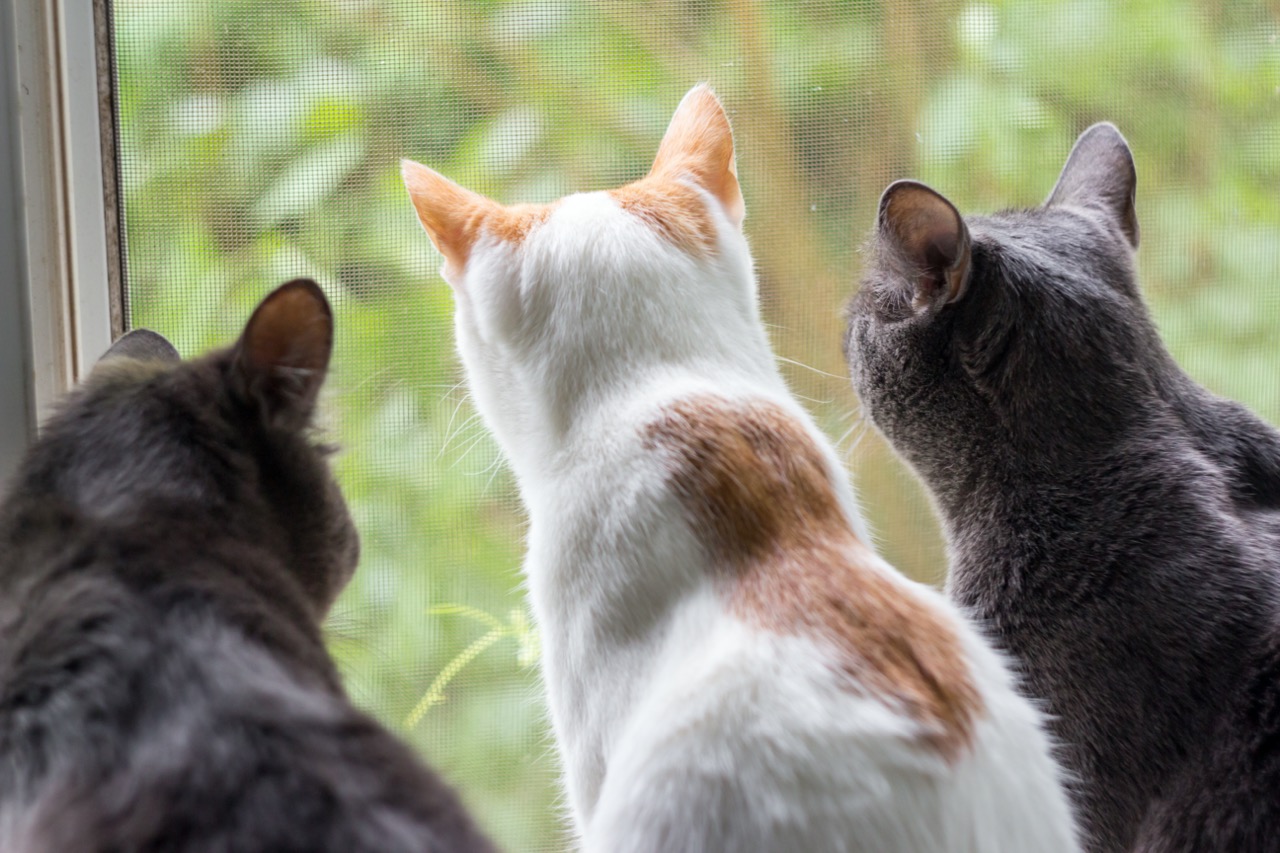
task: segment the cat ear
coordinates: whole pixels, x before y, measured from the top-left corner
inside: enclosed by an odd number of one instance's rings
[[[732,131],[726,114],[719,100],[707,85],[700,84],[689,91],[680,103],[660,144],[650,175],[669,179],[684,178],[691,179],[717,199],[734,225],[740,226],[745,214],[745,206],[737,177]]]
[[[908,180],[900,180],[890,185],[881,196],[878,219],[878,233],[881,243],[889,246],[906,265],[914,288],[913,304],[917,311],[922,311],[935,304],[950,304],[962,298],[968,286],[971,256],[969,231],[957,209],[944,197],[923,184]]]
[[[402,177],[420,221],[434,245],[446,260],[446,278],[452,285],[460,277],[486,216],[501,209],[500,205],[455,183],[434,170],[406,158],[402,163]]]
[[[262,301],[252,315],[234,349],[233,366],[244,397],[259,406],[268,423],[290,429],[300,429],[308,423],[327,372],[333,341],[333,320],[330,306],[319,286],[309,279],[297,279],[280,286]]]
[[[1088,207],[1100,210],[1111,216],[1124,234],[1131,247],[1138,248],[1139,230],[1135,212],[1136,170],[1131,151],[1123,136],[1111,123],[1094,124],[1082,133],[1076,142],[1046,205],[1068,205]]]
[[[116,340],[99,359],[98,363],[118,358],[126,358],[144,361],[178,362],[182,359],[174,346],[163,336],[150,330],[139,328],[131,331]]]

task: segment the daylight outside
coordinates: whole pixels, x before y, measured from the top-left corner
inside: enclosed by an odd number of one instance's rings
[[[556,762],[541,706],[536,635],[527,615],[519,571],[525,523],[510,474],[468,401],[452,339],[452,296],[399,182],[399,159],[412,158],[502,202],[548,201],[566,193],[612,187],[643,175],[680,95],[697,81],[711,82],[731,114],[766,320],[786,376],[842,450],[887,558],[912,577],[941,584],[946,566],[937,524],[920,489],[860,416],[840,358],[841,306],[858,284],[861,252],[882,189],[897,177],[923,179],[971,213],[1039,203],[1047,195],[1076,135],[1094,121],[1111,120],[1125,133],[1137,158],[1141,280],[1162,332],[1178,360],[1199,380],[1280,423],[1280,200],[1280,13],[1269,3],[1012,0],[986,3],[658,0],[627,2],[460,0],[111,0],[119,179],[123,203],[127,323],[162,331],[187,355],[230,341],[261,296],[286,279],[307,274],[321,283],[337,308],[337,348],[324,417],[327,436],[341,447],[337,469],[363,538],[361,569],[326,624],[329,642],[355,700],[412,742],[455,785],[489,831],[511,851],[563,849]]]

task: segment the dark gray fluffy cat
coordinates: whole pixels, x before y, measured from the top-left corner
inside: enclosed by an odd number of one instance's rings
[[[862,289],[850,304],[846,352],[855,386],[871,419],[928,485],[943,520],[953,560],[948,591],[1022,661],[1030,692],[1047,700],[1066,763],[1078,776],[1077,799],[1094,851],[1278,851],[1280,838],[1280,434],[1241,406],[1208,393],[1182,373],[1162,345],[1135,282],[1134,166],[1128,146],[1114,127],[1102,123],[1082,134],[1044,207],[964,219],[946,199],[916,182],[896,182],[884,194]]]
[[[262,301],[235,347],[186,363],[159,335],[136,331],[118,342],[48,424],[27,457],[0,512],[0,849],[9,853],[330,851],[334,853],[491,850],[452,792],[381,726],[351,706],[322,643],[319,622],[357,565],[358,539],[323,453],[308,437],[311,414],[328,365],[333,331],[329,306],[317,285],[301,279],[283,286]]]

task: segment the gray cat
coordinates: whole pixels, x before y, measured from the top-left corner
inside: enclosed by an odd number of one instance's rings
[[[308,436],[312,411],[328,366],[333,330],[329,305],[315,283],[299,279],[276,290],[259,305],[236,346],[187,363],[158,335],[140,330],[120,339],[42,431],[0,508],[0,849],[9,853],[140,853],[147,851],[394,853],[492,850],[451,791],[380,725],[350,705],[322,642],[319,622],[357,565],[358,539],[322,450]]]
[[[1114,127],[1100,123],[1081,135],[1044,207],[964,219],[946,199],[919,183],[902,181],[883,195],[863,285],[850,304],[846,350],[854,385],[870,418],[928,485],[944,523],[953,562],[948,588],[1023,664],[1029,692],[1047,701],[1067,764],[1079,777],[1075,794],[1095,851],[1277,851],[1280,839],[1280,434],[1238,404],[1216,397],[1185,376],[1163,347],[1138,290],[1133,264],[1138,231],[1134,210],[1135,169],[1129,148]]]

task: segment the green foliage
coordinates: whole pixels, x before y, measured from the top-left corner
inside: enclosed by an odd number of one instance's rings
[[[415,158],[500,201],[535,201],[620,183],[643,174],[678,97],[695,81],[712,81],[732,113],[767,319],[790,379],[845,448],[888,556],[912,576],[937,582],[945,569],[936,527],[918,486],[858,418],[839,356],[839,306],[857,281],[857,251],[884,185],[898,176],[924,178],[969,211],[1035,203],[1046,196],[1076,134],[1094,120],[1112,119],[1133,143],[1139,167],[1140,266],[1158,320],[1177,358],[1208,385],[1280,420],[1273,339],[1280,317],[1280,210],[1273,193],[1280,174],[1280,27],[1264,2],[1008,0],[966,4],[853,0],[609,0],[277,0],[114,0],[121,180],[124,192],[129,322],[166,332],[187,355],[231,340],[260,296],[288,277],[311,275],[324,284],[338,311],[338,347],[325,407],[330,434],[345,448],[336,465],[363,536],[363,564],[328,624],[331,642],[354,697],[419,747],[459,788],[486,825],[511,850],[557,849],[565,840],[556,819],[557,787],[518,572],[524,522],[511,478],[462,391],[451,336],[452,299],[398,182],[398,158]]]

